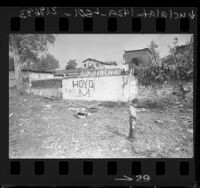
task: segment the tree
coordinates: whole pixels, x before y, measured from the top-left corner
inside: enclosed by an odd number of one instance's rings
[[[178,42],[178,38],[176,36],[173,40],[173,46],[171,46],[173,47],[169,46],[171,55],[172,55],[174,62],[176,63],[177,60],[175,54],[176,54],[176,50],[177,46],[179,46]]]
[[[42,55],[38,64],[37,65],[37,69],[40,70],[44,70],[42,71],[49,70],[59,68],[59,61],[52,55],[48,53],[46,56]]]
[[[53,44],[55,40],[55,36],[51,34],[12,34],[10,35],[9,36],[9,49],[12,54],[13,54],[16,83],[17,89],[18,91],[22,91],[23,87],[23,80],[21,70],[23,63],[27,61],[27,60],[32,62],[35,63],[38,61],[38,54],[47,50],[47,44],[48,42],[52,44]]]
[[[68,63],[67,61],[66,70],[71,69],[76,69],[77,68],[77,64],[76,60],[74,60],[70,59]]]
[[[156,51],[156,48],[159,46],[152,40],[149,45],[149,49],[152,53],[154,59],[156,63],[158,62],[160,58],[159,54],[160,53]]]
[[[9,56],[9,69],[13,70],[14,68],[14,61],[13,57]]]
[[[169,46],[170,50],[170,55],[165,58],[162,62],[161,66],[159,66],[155,64],[151,64],[147,67],[135,67],[135,75],[138,80],[139,83],[143,85],[150,85],[155,83],[158,84],[162,84],[166,81],[169,80],[188,81],[192,79],[193,77],[193,64],[194,56],[193,58],[194,50],[194,46],[193,35],[190,40],[190,42],[187,42],[183,45],[179,46],[178,42],[178,38],[174,38],[173,41],[173,46]]]
[[[165,70],[166,69],[170,70],[172,76],[170,76],[176,78],[174,79],[183,80],[189,80],[193,78],[193,38],[192,36],[189,43],[185,43],[185,45],[181,45],[186,47],[181,50],[181,52],[177,51],[177,48],[180,47],[178,43],[178,38],[174,38],[173,41],[173,47],[169,46],[170,48],[170,52],[173,58],[173,61],[169,64],[165,66]]]

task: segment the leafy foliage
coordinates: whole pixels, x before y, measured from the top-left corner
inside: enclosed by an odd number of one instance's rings
[[[34,64],[38,62],[39,61],[38,54],[42,52],[46,51],[48,42],[52,44],[53,44],[55,40],[55,36],[51,34],[12,34],[10,35],[9,36],[9,53],[13,55],[14,60],[14,64],[15,72],[16,76],[17,90],[21,92],[23,88],[23,79],[21,71],[22,65],[26,63],[27,64],[33,63]]]
[[[171,53],[168,57],[164,59],[160,65],[158,64],[150,64],[149,66],[143,67],[135,67],[135,75],[138,79],[139,83],[143,85],[150,85],[156,83],[156,84],[160,83],[161,84],[168,80],[177,80],[188,81],[192,79],[193,77],[193,44],[187,44],[182,46],[178,46],[177,43],[177,38],[176,40],[176,44],[174,47],[170,47],[170,53]],[[177,50],[181,48],[183,49],[179,50]]]
[[[156,49],[158,46],[153,40],[150,42],[149,49],[151,52],[156,63],[157,62],[158,62],[160,57],[159,54],[159,53]]]
[[[48,53],[46,56],[42,55],[39,62],[37,64],[37,66],[36,64],[38,70],[44,70],[42,71],[49,70],[59,68],[59,61],[52,55]]]
[[[17,48],[19,53],[21,62],[22,64],[28,60],[34,62],[38,61],[38,54],[47,50],[47,44],[48,42],[52,44],[53,44],[55,40],[55,36],[51,34],[13,34],[9,36],[9,45],[11,53],[14,53],[14,49],[13,42],[15,42]]]
[[[135,75],[137,78],[139,83],[146,86],[151,84],[154,83],[160,83],[164,81],[165,79],[165,75],[163,73],[162,67],[158,66],[156,66],[153,64],[152,64],[147,67],[143,67],[141,68],[135,67]]]
[[[66,70],[71,69],[76,69],[77,68],[77,64],[76,60],[74,60],[70,59],[67,63],[66,68]]]

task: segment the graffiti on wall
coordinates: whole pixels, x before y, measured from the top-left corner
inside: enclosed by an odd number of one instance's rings
[[[81,71],[81,76],[110,76],[119,75],[121,74],[121,70],[119,69],[104,69],[100,70],[86,70],[82,72]]]
[[[85,80],[81,79],[81,80],[72,81],[72,87],[74,88],[78,88],[79,96],[80,97],[91,97],[92,89],[93,91],[95,87],[94,80]]]
[[[121,69],[117,68],[113,69],[94,69],[96,70],[90,69],[80,70],[76,70],[76,72],[72,72],[66,71],[65,76],[66,77],[81,77],[79,76],[83,77],[81,76],[88,77],[93,77],[108,76],[112,76],[121,75]]]
[[[62,79],[62,96],[64,99],[71,100],[83,100],[94,101],[92,100],[101,101],[125,101],[132,100],[135,96],[134,90],[135,92],[137,87],[137,86],[135,81],[127,75],[122,76],[120,75],[121,76],[116,76],[90,77],[74,78],[70,78]]]

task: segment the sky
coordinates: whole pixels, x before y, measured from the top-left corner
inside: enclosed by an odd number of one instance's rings
[[[157,50],[159,53],[161,58],[169,54],[169,45],[172,46],[173,44],[173,38],[177,37],[179,46],[186,43],[190,41],[192,34],[57,34],[56,39],[53,45],[48,45],[48,52],[54,55],[56,59],[58,59],[60,65],[60,69],[64,69],[67,63],[71,59],[76,59],[79,67],[83,61],[88,58],[93,58],[102,61],[116,61],[120,67],[123,63],[123,54],[125,50],[135,50],[145,48],[147,48],[152,40],[158,45]]]

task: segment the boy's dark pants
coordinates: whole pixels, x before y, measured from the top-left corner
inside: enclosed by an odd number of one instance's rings
[[[136,119],[136,117],[135,119],[132,115],[131,117],[130,115],[129,120],[130,127],[129,132],[129,139],[133,138],[133,131],[135,127],[134,127]]]

